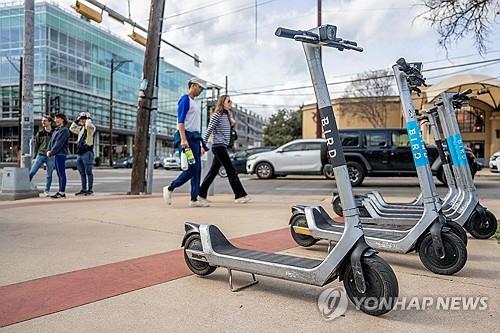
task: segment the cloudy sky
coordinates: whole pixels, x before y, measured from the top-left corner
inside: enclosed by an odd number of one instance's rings
[[[229,90],[235,102],[267,117],[281,107],[294,108],[303,103],[314,102],[311,88],[307,89],[251,95],[238,94],[310,85],[310,79],[301,45],[295,41],[274,37],[274,31],[279,26],[304,30],[316,26],[317,0],[258,0],[257,19],[257,42],[255,38],[255,0],[191,0],[177,1],[167,0],[165,13],[164,38],[188,52],[199,54],[202,63],[199,69],[194,66],[192,59],[166,46],[161,51],[167,61],[215,84],[224,85],[225,75],[229,78]],[[424,68],[430,68],[496,58],[500,58],[500,44],[493,42],[500,40],[500,29],[498,25],[493,26],[490,34],[487,53],[480,57],[471,39],[466,39],[451,47],[447,52],[437,45],[437,35],[426,21],[414,18],[424,11],[420,0],[323,0],[322,22],[338,25],[338,37],[357,41],[366,51],[362,53],[323,49],[323,60],[327,82],[345,81],[361,71],[389,68],[401,56],[408,60],[424,62]],[[453,73],[471,72],[500,77],[500,66],[498,62],[492,64],[458,68],[427,73],[431,83],[436,83]],[[132,18],[147,27],[149,13],[149,0],[130,0]],[[103,25],[124,38],[131,30],[104,15]],[[128,6],[126,0],[100,0],[105,4],[123,14],[128,16]],[[332,98],[342,96],[345,85],[331,85],[330,90]],[[57,0],[60,5],[68,8],[75,1],[69,0]]]

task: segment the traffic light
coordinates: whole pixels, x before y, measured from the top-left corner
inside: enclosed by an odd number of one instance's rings
[[[136,42],[144,46],[144,47],[146,46],[147,38],[139,34],[134,31],[132,33],[127,36],[129,37]]]
[[[76,1],[75,5],[71,6],[75,11],[84,17],[90,20],[92,20],[98,23],[102,23],[102,12],[99,12],[84,4],[78,1]]]

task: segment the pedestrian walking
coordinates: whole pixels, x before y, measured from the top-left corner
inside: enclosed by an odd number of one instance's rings
[[[195,100],[205,88],[205,82],[197,78],[192,78],[188,83],[188,93],[182,96],[178,103],[178,129],[174,136],[174,148],[178,148],[181,157],[183,151],[192,156],[188,169],[183,171],[169,186],[164,187],[163,192],[163,198],[167,204],[171,205],[172,199],[173,191],[188,181],[190,181],[191,189],[191,199],[189,203],[189,207],[206,207],[210,205],[207,202],[198,200],[201,176],[201,155],[205,153],[206,148],[201,136],[201,111]]]
[[[59,180],[59,188],[57,193],[50,197],[56,199],[62,198],[66,198],[65,192],[66,184],[65,162],[67,157],[69,140],[70,134],[69,130],[67,126],[67,117],[63,114],[56,114],[55,117],[56,128],[52,135],[51,141],[50,141],[47,153],[47,157],[54,157],[55,167]]]
[[[235,196],[235,203],[248,203],[250,199],[242,185],[237,173],[230,159],[227,148],[231,140],[231,129],[235,124],[235,119],[231,116],[232,102],[230,96],[223,95],[218,98],[214,112],[211,117],[204,139],[208,141],[208,137],[212,135],[213,139],[212,150],[214,157],[212,164],[200,187],[200,194],[199,192],[200,201],[204,201],[208,202],[207,197],[207,193],[210,186],[213,182],[218,173],[221,166],[225,168],[230,185]]]
[[[95,127],[92,122],[90,112],[81,112],[78,117],[71,125],[69,129],[71,132],[78,135],[76,153],[78,155],[77,160],[77,166],[81,179],[81,190],[74,195],[78,196],[82,195],[86,196],[93,195],[93,171],[92,173],[94,159],[93,144],[93,140],[95,131]]]
[[[50,189],[52,181],[53,172],[55,165],[54,157],[48,157],[47,153],[54,129],[52,127],[53,119],[47,115],[42,117],[41,124],[42,122],[42,128],[35,136],[35,150],[34,150],[36,154],[35,161],[31,168],[29,175],[30,182],[38,171],[41,166],[45,164],[46,166],[46,178],[45,182],[44,195],[48,198],[50,195]]]

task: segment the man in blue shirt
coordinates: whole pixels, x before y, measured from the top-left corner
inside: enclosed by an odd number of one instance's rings
[[[189,180],[191,181],[191,199],[189,205],[191,207],[209,207],[208,202],[198,200],[201,176],[201,156],[204,152],[201,134],[201,111],[194,99],[199,96],[206,87],[205,82],[197,78],[192,78],[188,84],[188,93],[180,98],[178,105],[178,130],[174,136],[174,148],[178,148],[181,155],[183,149],[189,148],[192,150],[195,160],[195,164],[190,164],[188,170],[183,171],[168,187],[164,187],[163,192],[163,198],[169,206],[172,200],[172,196],[174,189],[181,186]]]

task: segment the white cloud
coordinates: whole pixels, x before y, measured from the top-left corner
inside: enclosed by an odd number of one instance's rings
[[[311,84],[301,45],[295,41],[276,38],[273,33],[278,26],[300,29],[312,28],[316,22],[316,1],[278,0],[265,4],[266,0],[259,0],[258,17],[258,44],[254,40],[254,10],[250,9],[226,14],[254,4],[254,0],[204,0],[200,1],[167,1],[165,15],[169,16],[211,3],[216,5],[166,20],[164,28],[164,38],[188,52],[198,54],[202,61],[201,68],[194,67],[192,59],[166,46],[162,50],[162,56],[171,63],[211,82],[223,85],[225,75],[229,77],[229,91],[252,91],[291,87]],[[323,0],[323,23],[337,24],[339,37],[355,40],[366,50],[362,53],[323,49],[323,62],[328,82],[349,78],[356,73],[372,69],[387,68],[402,56],[414,61],[445,59],[447,54],[438,47],[436,34],[423,19],[412,21],[423,8],[415,6],[416,0],[379,0],[375,1],[357,0]],[[267,116],[277,109],[252,104],[279,105],[297,105],[314,100],[311,89],[285,92],[269,95],[235,96],[233,100]],[[130,0],[132,18],[147,28],[149,14],[149,0]],[[124,38],[132,29],[104,16],[103,25]],[[450,51],[449,56],[477,53],[469,41],[463,41]],[[127,2],[122,0],[100,0],[105,4],[127,16]],[[331,86],[332,97],[338,96],[344,86]],[[66,8],[73,4],[74,0],[59,0],[60,5]],[[213,17],[219,15],[224,16],[179,29],[186,25]],[[489,67],[490,74],[500,75],[497,65],[496,70]],[[498,31],[493,31],[492,40],[499,35]]]

